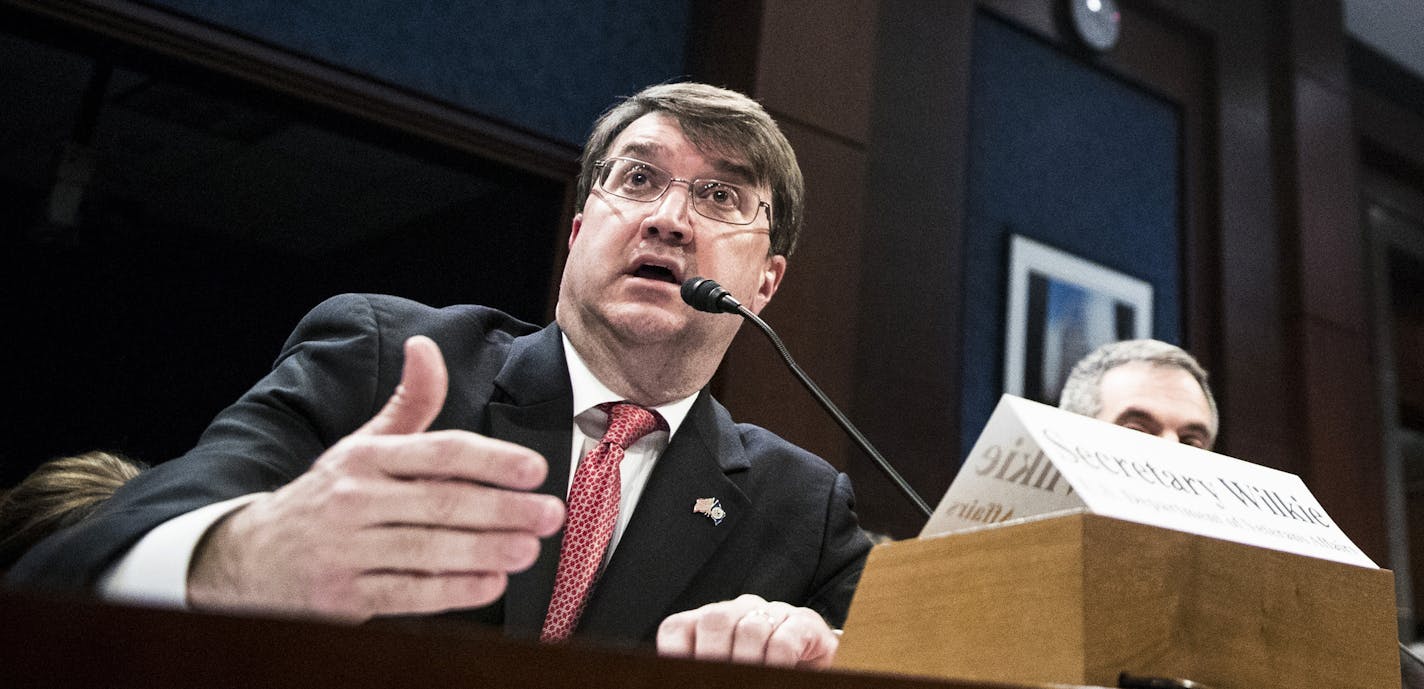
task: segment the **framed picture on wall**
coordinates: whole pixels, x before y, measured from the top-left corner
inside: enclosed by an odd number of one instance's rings
[[[1016,234],[1011,239],[1008,277],[1008,297],[1005,340],[1004,392],[1056,406],[1063,384],[1072,366],[1092,349],[1112,341],[1151,337],[1153,293],[1152,284]]]

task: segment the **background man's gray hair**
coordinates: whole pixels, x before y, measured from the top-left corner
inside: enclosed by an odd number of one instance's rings
[[[1172,344],[1152,339],[1139,339],[1110,343],[1097,348],[1075,364],[1064,385],[1058,406],[1068,411],[1095,418],[1101,410],[1101,381],[1106,372],[1120,365],[1140,361],[1156,366],[1175,367],[1187,371],[1200,385],[1211,410],[1211,431],[1214,438],[1219,427],[1219,416],[1216,402],[1209,386],[1207,373],[1190,353]]]

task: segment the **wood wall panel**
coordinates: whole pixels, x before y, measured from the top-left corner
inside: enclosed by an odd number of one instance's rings
[[[1358,185],[1355,173],[1358,163],[1353,137],[1340,134],[1352,131],[1348,95],[1326,88],[1313,77],[1299,76],[1294,80],[1295,168],[1298,172],[1296,205],[1300,266],[1301,309],[1313,317],[1324,319],[1353,333],[1364,334],[1367,330],[1364,267],[1364,245],[1358,205]]]
[[[1352,116],[1363,148],[1362,153],[1371,164],[1417,189],[1424,189],[1424,112],[1413,111],[1387,99],[1382,94],[1363,88],[1355,88],[1352,94]]]
[[[868,138],[874,63],[873,56],[877,3],[869,0],[848,0],[834,3],[833,7],[817,0],[785,0],[767,3],[763,21],[755,94],[770,110],[852,143],[864,145]]]
[[[1293,378],[1283,314],[1285,262],[1280,254],[1273,161],[1269,89],[1269,42],[1261,37],[1269,33],[1270,19],[1260,3],[1231,6],[1215,39],[1216,127],[1218,141],[1215,148],[1220,204],[1217,214],[1219,250],[1219,312],[1208,316],[1220,321],[1219,357],[1211,369],[1221,407],[1221,451],[1284,471],[1302,450],[1292,423]]]
[[[1348,67],[1345,49],[1346,41],[1343,24],[1343,12],[1340,0],[1287,0],[1282,4],[1287,8],[1291,37],[1289,55],[1294,69],[1328,89],[1338,93],[1346,93],[1349,87]],[[1350,130],[1341,130],[1338,134],[1346,134]]]
[[[1384,461],[1372,340],[1367,312],[1369,284],[1366,271],[1365,237],[1359,207],[1358,157],[1345,69],[1343,14],[1338,0],[1326,2],[1292,0],[1282,5],[1281,22],[1288,60],[1273,74],[1278,94],[1272,111],[1280,156],[1277,166],[1283,258],[1290,262],[1287,275],[1286,334],[1295,352],[1292,426],[1302,432],[1304,450],[1288,468],[1301,476],[1346,533],[1375,561],[1387,561]]]
[[[856,394],[850,415],[931,506],[944,494],[961,460],[959,416],[964,279],[961,272],[971,43],[973,8],[969,3],[885,3],[879,17],[875,93],[864,231],[861,308],[857,325]],[[916,534],[926,520],[866,459],[858,458],[851,465],[863,520],[872,529],[905,537]]]
[[[808,206],[802,244],[788,262],[788,271],[778,292],[761,316],[777,331],[799,364],[837,405],[847,409],[853,387],[854,320],[861,287],[860,256],[865,158],[862,150],[784,117],[780,123],[795,149],[809,188],[816,190],[816,202]],[[850,449],[844,435],[794,378],[772,346],[753,325],[743,325],[717,378],[717,395],[738,419],[754,421],[845,469]]]
[[[849,407],[854,378],[855,319],[862,275],[859,257],[864,239],[861,223],[865,191],[865,144],[870,98],[873,33],[863,30],[874,23],[874,2],[849,3],[831,13],[816,2],[767,3],[756,24],[758,57],[751,79],[751,95],[761,101],[778,121],[795,148],[809,190],[802,242],[792,258],[782,288],[762,316],[777,330],[800,365],[840,408]],[[747,325],[737,338],[714,384],[716,393],[738,418],[754,420],[844,469],[850,460],[849,440],[792,376],[763,335]],[[734,33],[748,27],[721,27]]]
[[[1299,343],[1302,355],[1303,421],[1307,446],[1306,463],[1297,471],[1341,530],[1375,561],[1387,566],[1387,540],[1383,522],[1384,477],[1379,412],[1376,405],[1373,362],[1360,352],[1369,352],[1370,341],[1366,336],[1339,328],[1318,319],[1308,319],[1301,323]]]

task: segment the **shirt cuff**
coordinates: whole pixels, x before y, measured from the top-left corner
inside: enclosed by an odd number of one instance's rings
[[[166,608],[187,609],[187,578],[193,554],[198,544],[209,529],[225,516],[264,494],[254,493],[206,506],[171,519],[152,529],[100,577],[98,588],[99,595],[107,601]]]

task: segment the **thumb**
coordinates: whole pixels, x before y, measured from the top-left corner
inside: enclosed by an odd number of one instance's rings
[[[382,409],[355,433],[362,435],[386,435],[419,433],[426,430],[442,409],[446,397],[448,385],[447,370],[438,346],[426,336],[414,336],[406,340],[404,347],[405,360],[401,382]]]

